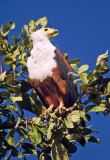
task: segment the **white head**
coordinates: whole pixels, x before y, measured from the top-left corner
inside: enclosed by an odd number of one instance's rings
[[[53,28],[52,29],[50,28],[41,28],[41,29],[37,31],[32,33],[31,35],[31,39],[34,41],[41,41],[45,39],[48,39],[58,34],[58,30]]]

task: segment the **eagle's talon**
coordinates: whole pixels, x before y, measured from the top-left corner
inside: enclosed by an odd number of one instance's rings
[[[62,103],[57,107],[59,108],[56,108],[54,112],[55,114],[59,114],[60,115],[64,113],[66,109],[66,106],[65,108],[63,103]]]
[[[49,114],[53,111],[54,106],[52,104],[44,113],[39,116],[46,118],[44,119],[48,119],[49,118]]]

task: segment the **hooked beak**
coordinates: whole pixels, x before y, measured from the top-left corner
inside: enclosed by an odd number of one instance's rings
[[[51,28],[53,29],[49,28],[47,29],[49,30],[45,31],[48,35],[52,37],[58,35],[58,33],[59,33],[57,29]]]

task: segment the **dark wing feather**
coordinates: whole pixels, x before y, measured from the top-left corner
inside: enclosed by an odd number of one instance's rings
[[[73,75],[70,74],[68,75],[69,72],[72,72],[70,64],[68,62],[63,55],[59,49],[56,49],[55,52],[55,57],[54,58],[57,63],[58,67],[59,65],[60,72],[62,79],[67,81],[69,93],[70,93],[70,96],[73,103],[76,102],[77,99],[79,95],[77,88],[75,84],[73,84],[73,79],[74,81]]]

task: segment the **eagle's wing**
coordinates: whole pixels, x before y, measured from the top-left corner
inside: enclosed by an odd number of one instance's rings
[[[68,86],[69,93],[72,101],[74,102],[72,103],[76,102],[77,99],[79,95],[77,88],[75,84],[73,84],[73,81],[74,79],[72,74],[67,74],[70,72],[72,72],[71,66],[70,65],[63,55],[59,49],[56,49],[55,52],[55,56],[54,58],[56,62],[59,67],[60,72],[62,79],[66,81]]]

